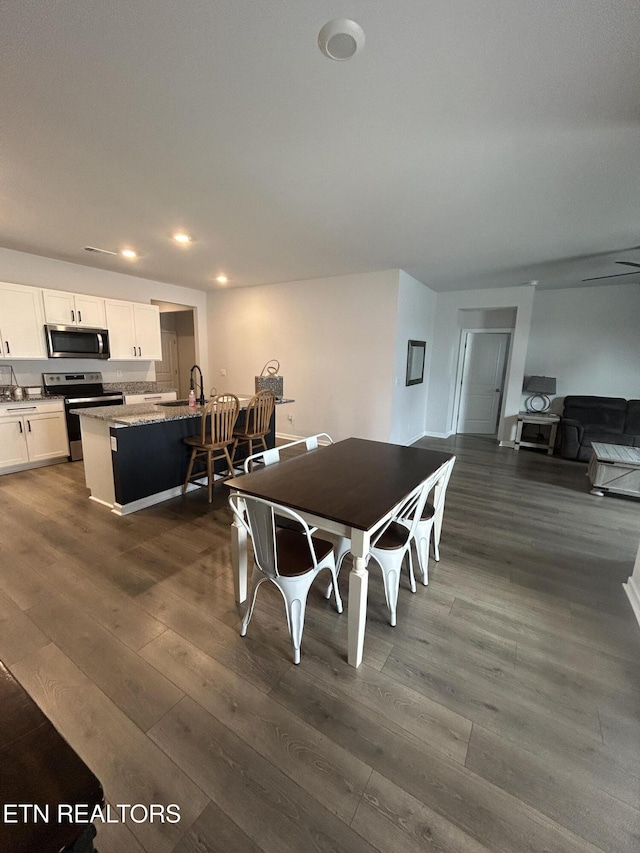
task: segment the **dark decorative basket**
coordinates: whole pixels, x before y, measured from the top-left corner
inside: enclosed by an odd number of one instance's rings
[[[283,391],[283,376],[278,374],[281,365],[277,359],[273,359],[266,363],[261,372],[261,374],[255,377],[255,391],[268,390],[272,391],[276,398],[281,398],[284,396]]]

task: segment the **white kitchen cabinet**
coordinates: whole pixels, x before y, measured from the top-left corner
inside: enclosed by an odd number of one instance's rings
[[[158,307],[153,305],[133,303],[137,347],[139,357],[148,360],[162,360],[161,331]]]
[[[69,450],[63,401],[56,402],[1,404],[0,409],[0,473],[48,464],[68,458]]]
[[[0,334],[2,357],[12,359],[47,359],[44,330],[44,316],[41,289],[9,283],[0,283]]]
[[[68,325],[93,328],[104,328],[106,324],[105,317],[105,300],[100,297],[49,290],[44,290],[43,295],[46,323],[58,325]]]
[[[116,300],[105,300],[106,324],[109,331],[111,360],[162,360],[159,312],[159,307],[142,303],[133,303]]]
[[[24,429],[23,417],[15,415],[10,417],[0,418],[0,471],[8,467],[12,467],[28,463],[29,459]]]
[[[125,404],[128,405],[146,403],[155,403],[173,401],[177,399],[177,395],[175,391],[170,392],[150,392],[146,394],[125,394]]]

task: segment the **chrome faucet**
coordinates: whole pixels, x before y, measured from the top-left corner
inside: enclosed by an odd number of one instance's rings
[[[194,379],[194,371],[198,370],[199,376],[199,381],[200,393],[197,397],[198,402],[201,406],[205,406],[204,386],[203,381],[203,377],[201,369],[198,364],[194,364],[191,368],[190,373],[190,390],[196,391],[196,382]]]

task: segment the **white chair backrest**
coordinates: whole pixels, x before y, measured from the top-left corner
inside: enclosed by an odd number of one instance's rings
[[[304,439],[306,445],[306,449],[309,450],[317,449],[320,439],[324,439],[326,444],[333,444],[333,440],[329,434],[325,433],[321,433],[319,434],[313,435]]]
[[[443,464],[437,473],[438,475],[435,485],[433,506],[434,504],[434,515],[438,512],[444,503],[447,488],[453,469],[456,459],[455,455]]]
[[[398,521],[402,522],[402,527],[406,532],[405,544],[413,537],[420,519],[429,493],[437,481],[440,469],[438,470],[417,487],[395,507],[392,517],[374,534],[371,543],[373,547],[392,523]]]
[[[298,445],[305,444],[307,451],[317,449],[320,439],[324,439],[328,445],[333,443],[332,439],[326,432],[308,437],[296,440],[265,451],[261,451],[247,457],[244,461],[243,465],[245,474],[251,470],[253,461],[261,461],[266,466],[280,461],[280,455],[282,451]]]
[[[279,576],[278,563],[278,556],[276,542],[276,532],[275,515],[288,517],[296,521],[302,529],[301,533],[305,535],[310,554],[310,565],[317,569],[317,560],[312,541],[310,528],[304,519],[294,511],[287,507],[272,503],[263,499],[234,492],[229,497],[229,503],[234,514],[251,537],[254,548],[254,559],[260,570],[269,577],[275,577]]]

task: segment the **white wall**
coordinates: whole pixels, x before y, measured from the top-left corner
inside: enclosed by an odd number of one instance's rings
[[[620,397],[636,399],[640,398],[640,284],[616,284],[616,285],[540,291],[536,293],[533,309],[530,336],[525,368],[525,375],[545,375],[557,378],[557,397],[577,394]]]
[[[433,344],[433,330],[435,314],[436,293],[400,269],[399,276],[395,353],[390,441],[399,444],[410,444],[423,436],[428,402],[427,394],[429,369]],[[410,339],[426,341],[425,378],[422,384],[406,386],[406,376],[408,343]]]
[[[195,308],[199,357],[201,364],[206,364],[207,354],[206,293],[196,290],[140,278],[108,270],[101,270],[6,249],[0,248],[0,281],[29,285],[49,289],[88,294],[131,301],[148,302],[153,299],[188,305]],[[77,372],[92,370],[101,370],[104,382],[129,381],[143,381],[156,379],[154,362],[116,362],[76,359],[64,359],[64,371]],[[19,384],[41,384],[41,372],[54,371],[60,367],[60,359],[38,361],[14,360],[13,365]]]
[[[429,401],[426,423],[426,433],[437,436],[449,436],[456,430],[453,421],[456,379],[461,333],[459,311],[511,308],[517,310],[506,380],[503,407],[497,438],[503,442],[514,439],[517,415],[520,409],[522,385],[535,287],[527,285],[517,287],[443,293],[437,293],[434,332],[434,342],[429,379],[428,397]]]
[[[469,309],[462,309],[458,311],[458,324],[461,329],[471,330],[484,329],[514,329],[518,311],[514,308],[503,308],[501,309],[481,309],[477,310]]]
[[[211,292],[208,297],[210,355],[208,383],[223,391],[239,393],[254,392],[254,378],[267,360],[274,357],[280,359],[285,397],[295,398],[296,403],[277,408],[277,429],[280,434],[305,435],[326,431],[337,441],[351,436],[387,441],[390,437],[398,283],[398,270],[387,271]],[[227,371],[227,377],[220,376],[221,368]]]

